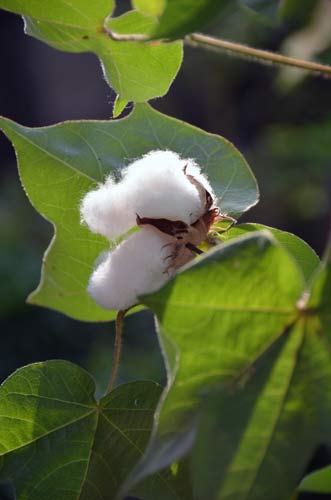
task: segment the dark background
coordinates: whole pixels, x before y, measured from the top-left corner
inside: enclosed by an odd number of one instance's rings
[[[331,80],[309,75],[290,85],[289,78],[281,77],[279,68],[198,49],[186,48],[183,66],[167,96],[151,103],[159,110],[205,129],[224,136],[235,144],[247,158],[258,180],[261,193],[261,202],[245,216],[242,220],[259,222],[292,232],[306,240],[320,255],[323,251],[331,224]],[[8,140],[1,133],[0,140],[0,278],[1,352],[0,381],[21,365],[37,361],[58,358],[74,361],[90,370],[95,375],[100,394],[110,372],[114,331],[113,325],[81,323],[55,312],[24,304],[26,296],[38,283],[42,255],[52,235],[52,227],[37,214],[29,203],[19,183],[14,152]],[[115,95],[104,81],[98,60],[93,54],[72,54],[58,51],[24,34],[21,17],[0,10],[0,114],[27,126],[43,126],[70,119],[110,119]],[[211,33],[265,49],[278,50],[294,32],[305,29],[309,46],[309,30],[314,23],[314,9],[308,12],[305,21],[295,18],[281,24],[263,20],[247,12],[236,10],[230,12],[225,19],[211,27]],[[148,313],[142,312],[126,320],[123,356],[119,380],[124,381],[139,378],[151,378],[164,384],[165,374],[155,335],[153,319]],[[331,39],[315,56],[316,60],[331,63]],[[312,468],[329,460],[328,449],[321,449],[312,462]],[[301,495],[307,499],[316,497]]]

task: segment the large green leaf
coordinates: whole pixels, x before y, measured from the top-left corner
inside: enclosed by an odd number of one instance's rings
[[[17,500],[31,499],[36,500],[70,500],[113,499],[121,483],[132,467],[143,454],[151,430],[155,406],[160,396],[161,388],[152,382],[135,382],[118,387],[98,402],[94,398],[95,385],[89,374],[77,366],[65,361],[49,361],[28,366],[19,370],[6,380],[0,389],[0,482],[13,483]],[[189,496],[181,496],[182,485],[177,486],[178,478],[168,471],[154,476],[137,490],[145,500],[160,498],[164,500],[186,500]]]
[[[104,27],[105,20],[114,8],[114,0],[103,0],[99,2],[92,2],[88,0],[76,0],[72,2],[40,2],[36,0],[0,0],[0,7],[25,15],[25,29],[27,33],[41,40],[58,49],[71,52],[93,52],[100,58],[105,77],[109,83],[120,96],[122,100],[142,102],[165,94],[177,73],[180,67],[182,59],[182,46],[180,42],[170,43],[141,43],[129,41],[117,41],[110,38]],[[113,29],[120,33],[136,33],[148,35],[154,28],[157,22],[154,18],[145,16],[138,12],[126,13],[122,18],[110,19],[107,23],[108,28]]]
[[[92,121],[66,122],[52,126],[32,129],[24,127],[4,118],[0,118],[0,126],[13,143],[17,154],[22,183],[32,203],[38,211],[56,226],[56,234],[44,258],[41,282],[38,288],[29,298],[31,303],[53,308],[81,320],[96,321],[114,319],[115,313],[101,309],[87,294],[86,288],[96,257],[110,245],[105,239],[92,233],[80,224],[79,205],[85,193],[95,187],[97,182],[103,182],[109,173],[117,172],[132,160],[154,149],[170,149],[185,157],[194,157],[207,173],[219,198],[222,211],[237,216],[256,203],[258,196],[256,181],[242,156],[231,144],[221,137],[206,133],[196,128],[157,112],[147,105],[141,104],[125,119],[114,121]]]
[[[315,447],[328,437],[329,429],[331,372],[330,347],[325,329],[321,328],[319,320],[306,306],[305,297],[306,286],[300,269],[291,255],[269,232],[253,232],[232,240],[210,252],[196,264],[189,266],[156,294],[143,298],[144,302],[158,315],[161,342],[166,358],[170,380],[167,394],[159,410],[157,432],[145,458],[137,467],[127,484],[132,484],[188,451],[188,447],[179,442],[197,430],[197,438],[192,461],[194,489],[198,499],[236,499],[254,500],[287,498],[298,482]]]
[[[251,223],[245,223],[233,227],[228,231],[220,235],[224,242],[249,232],[266,229],[271,232],[276,239],[287,249],[294,258],[300,267],[306,281],[308,283],[319,265],[320,261],[317,255],[311,247],[304,241],[291,233],[266,226],[261,224]]]
[[[325,427],[330,413],[330,356],[318,338],[319,332],[313,323],[303,319],[296,322],[253,367],[255,373],[250,376],[250,380],[234,391],[229,387],[207,404],[203,412],[193,459],[193,473],[198,499],[207,498],[249,500],[276,500],[289,498],[298,483],[312,456],[319,444],[326,441]],[[216,470],[211,470],[213,464],[217,463]],[[209,444],[213,443],[212,452]]]
[[[179,38],[196,30],[201,30],[206,24],[212,20],[229,6],[231,5],[232,0],[172,0],[167,0],[166,5],[159,19],[159,23],[152,33],[153,38]]]

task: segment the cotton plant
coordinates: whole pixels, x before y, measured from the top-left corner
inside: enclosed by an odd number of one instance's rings
[[[140,229],[123,239],[119,245],[99,256],[88,284],[88,291],[92,298],[104,309],[126,310],[139,302],[139,296],[156,291],[180,268],[202,252],[198,247],[207,237],[211,227],[216,221],[229,217],[220,214],[215,194],[205,174],[201,172],[200,166],[192,159],[183,159],[176,152],[155,150],[136,160],[123,170],[121,179],[117,184],[111,176],[95,190],[87,193],[81,204],[81,218],[91,231],[107,237],[112,245],[114,240],[130,231],[135,225]]]
[[[257,181],[241,153],[225,139],[155,110],[150,102],[166,94],[183,61],[182,44],[245,56],[251,60],[285,65],[326,76],[331,76],[331,67],[318,62],[296,59],[236,42],[228,13],[230,5],[236,19],[242,2],[199,0],[162,0],[41,2],[0,0],[1,7],[24,17],[25,33],[61,51],[94,53],[101,62],[106,79],[117,95],[112,114],[116,119],[131,102],[124,119],[66,121],[49,126],[30,128],[0,116],[0,126],[15,147],[22,184],[33,206],[54,226],[56,232],[44,257],[40,283],[27,301],[54,309],[77,320],[96,322],[116,319],[114,356],[106,392],[99,399],[93,375],[68,360],[52,360],[35,363],[17,370],[0,386],[0,498],[71,500],[102,498],[110,500],[138,497],[145,500],[213,500],[230,497],[251,500],[278,500],[300,495],[296,489],[331,493],[330,468],[312,473],[300,483],[317,447],[330,444],[331,374],[330,342],[331,276],[331,244],[327,248],[322,263],[311,247],[292,234],[255,223],[240,224],[221,235],[235,221],[221,212],[240,215],[256,204],[259,197]],[[151,380],[132,380],[114,387],[120,359],[122,330],[126,311],[141,301],[154,314],[167,377],[165,388]],[[277,19],[297,26],[313,26],[316,10],[326,12],[325,0],[305,8],[302,2],[274,2],[279,7]],[[128,164],[117,183],[111,175],[88,194],[85,187],[99,181],[99,167],[124,150]],[[218,201],[202,169],[208,157],[216,167],[223,198]],[[226,25],[231,41],[203,34],[204,27],[217,16]],[[219,236],[225,245],[195,266],[187,265]],[[191,151],[199,144],[201,164],[166,149],[174,136],[180,151]],[[100,247],[99,237],[86,237],[88,229],[109,239],[109,247],[92,265]],[[120,15],[121,2],[133,8]],[[184,76],[183,81],[189,91],[192,82]],[[326,31],[329,38],[329,22],[324,14]],[[171,278],[175,287],[162,286]],[[199,71],[207,71],[200,58]],[[83,89],[84,79],[75,84]],[[84,228],[79,225],[79,209]]]

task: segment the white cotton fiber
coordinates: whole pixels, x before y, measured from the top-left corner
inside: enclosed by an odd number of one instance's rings
[[[170,220],[180,220],[188,224],[195,222],[204,212],[204,199],[202,203],[199,191],[185,174],[184,168],[187,164],[186,174],[193,172],[200,173],[199,167],[191,159],[181,159],[178,154],[171,151],[153,151],[130,165],[125,169],[123,182],[126,186],[130,195],[132,210],[141,217],[158,218],[164,218]]]
[[[184,168],[187,164],[186,174],[192,175],[199,182],[213,195],[212,189],[207,180],[193,160],[180,158],[178,154],[171,151],[161,151],[157,150],[149,153],[131,164],[123,170],[121,181],[117,184],[110,178],[96,190],[87,194],[81,203],[81,213],[82,221],[86,222],[91,230],[104,235],[111,240],[123,234],[136,224],[136,213],[141,217],[158,218],[164,218],[170,220],[180,220],[188,224],[194,223],[205,211],[205,202],[202,190],[185,175]]]
[[[82,222],[86,223],[91,231],[104,235],[110,240],[122,235],[135,226],[137,214],[142,218],[166,219],[170,221],[181,221],[189,225],[194,224],[206,211],[206,191],[209,192],[215,203],[215,197],[207,178],[202,174],[199,166],[191,159],[181,159],[178,154],[170,151],[152,151],[131,164],[122,171],[122,180],[117,183],[110,177],[96,189],[86,194],[82,201],[80,208]],[[88,291],[92,298],[103,308],[117,310],[127,309],[139,302],[139,296],[155,291],[165,284],[174,270],[193,258],[192,252],[173,238],[152,226],[146,225],[123,241],[112,251],[104,252],[95,263],[96,267],[90,278]]]
[[[91,231],[105,236],[111,240],[120,235],[125,233],[132,227],[136,225],[136,216],[129,205],[129,201],[126,195],[127,193],[125,188],[121,183],[115,184],[111,178],[108,178],[105,184],[101,185],[98,189],[88,192],[82,201],[80,209],[82,221],[86,223]]]
[[[145,227],[130,236],[111,252],[106,252],[91,276],[88,287],[88,291],[94,300],[102,307],[108,309],[121,310],[126,309],[137,303],[139,296],[156,291],[169,279],[169,273],[165,272],[167,265],[166,256],[170,253],[166,245],[171,239],[153,228]]]

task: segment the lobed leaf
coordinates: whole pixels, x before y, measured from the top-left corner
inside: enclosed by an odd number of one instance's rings
[[[31,499],[35,500],[54,499],[73,500],[114,499],[119,486],[132,467],[143,454],[151,429],[155,407],[162,389],[154,382],[134,382],[120,386],[98,402],[94,398],[95,385],[89,374],[77,366],[65,361],[50,361],[21,368],[5,381],[0,389],[0,482],[14,485],[17,500]],[[178,480],[169,470],[158,474],[139,488],[139,492],[147,500],[155,500],[159,491],[163,490],[162,500],[188,499],[179,495],[184,486],[176,486]]]
[[[254,500],[287,498],[297,485],[311,455],[320,443],[329,439],[331,360],[327,331],[321,326],[320,317],[312,313],[305,301],[306,289],[302,274],[293,257],[269,232],[255,232],[231,240],[205,255],[197,264],[189,266],[157,293],[143,298],[143,302],[156,313],[159,323],[160,337],[169,373],[169,386],[159,409],[155,433],[148,452],[127,481],[127,485],[132,485],[177,457],[185,455],[193,445],[191,468],[196,498]],[[190,437],[185,446],[174,445]],[[303,248],[300,242],[297,248]]]
[[[208,175],[219,198],[222,210],[237,216],[257,202],[258,194],[256,182],[246,162],[237,150],[226,140],[159,113],[147,105],[140,104],[128,117],[114,121],[89,121],[65,122],[52,126],[33,129],[19,125],[5,118],[0,118],[0,126],[13,143],[17,155],[21,180],[31,202],[40,213],[55,225],[55,236],[45,255],[40,285],[28,299],[32,303],[53,308],[78,319],[90,321],[103,321],[115,318],[115,312],[102,310],[89,296],[86,290],[95,260],[100,253],[109,247],[109,243],[103,238],[90,232],[87,227],[80,224],[79,205],[84,195],[110,174],[118,174],[121,169],[133,160],[154,149],[170,149],[177,152],[182,156],[195,158]]]
[[[182,59],[182,42],[166,43],[161,43],[122,41],[113,40],[107,33],[107,29],[116,29],[117,32],[149,34],[157,22],[155,18],[136,12],[128,13],[118,18],[106,20],[110,15],[114,7],[114,1],[91,2],[87,0],[76,0],[72,2],[54,2],[50,5],[36,0],[0,0],[0,7],[25,16],[25,29],[26,33],[60,50],[72,52],[94,52],[100,59],[105,77],[110,86],[117,92],[122,100],[141,102],[166,94],[181,65]]]

